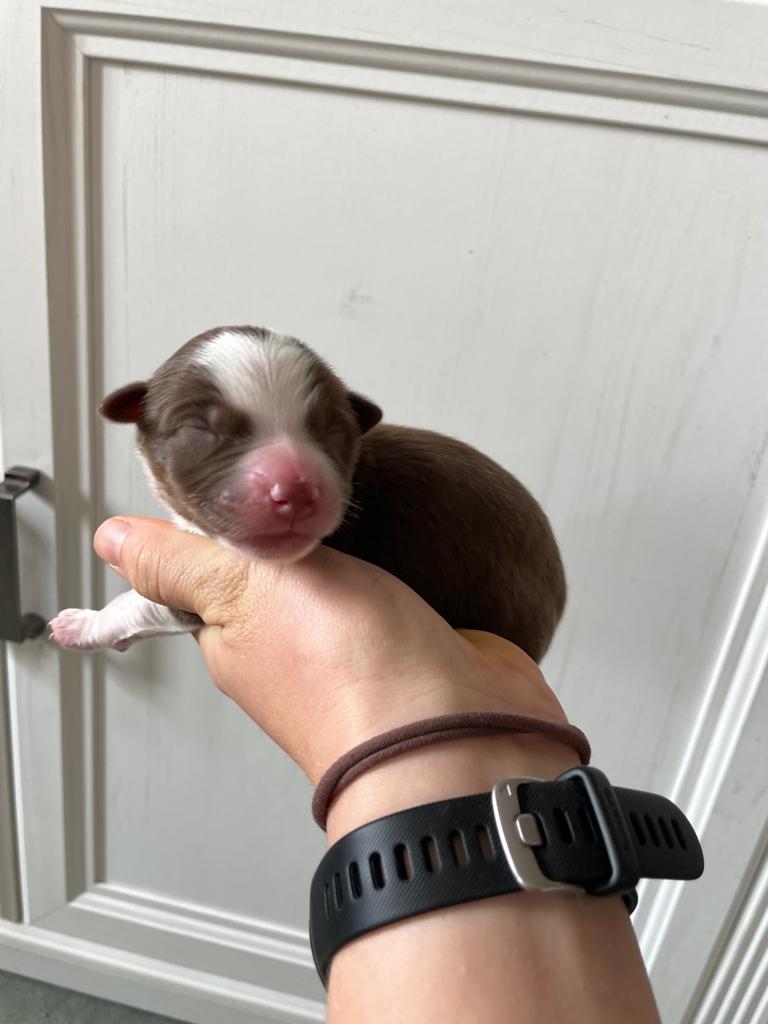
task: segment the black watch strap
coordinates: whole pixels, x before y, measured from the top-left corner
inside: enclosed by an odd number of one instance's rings
[[[636,903],[635,887],[639,878],[694,879],[703,872],[703,856],[697,836],[683,813],[668,799],[642,791],[613,787],[602,772],[592,767],[578,767],[553,780],[503,779],[490,792],[418,806],[371,822],[346,835],[326,852],[313,878],[310,895],[310,938],[316,966],[325,985],[333,954],[347,942],[381,926],[436,909],[525,889],[537,891],[568,889],[597,895],[622,894],[631,913]]]

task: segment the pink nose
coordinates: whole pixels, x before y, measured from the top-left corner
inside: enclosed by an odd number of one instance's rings
[[[273,512],[282,520],[289,522],[295,522],[308,518],[315,512],[319,495],[319,488],[314,484],[301,480],[294,480],[285,482],[277,482],[272,485],[269,492]]]

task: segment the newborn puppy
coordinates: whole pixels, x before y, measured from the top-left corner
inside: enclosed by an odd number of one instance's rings
[[[546,651],[565,605],[565,579],[558,549],[546,516],[527,490],[508,472],[469,446],[433,432],[379,424],[381,410],[367,399],[347,389],[327,365],[299,340],[260,328],[232,327],[211,330],[192,339],[167,360],[148,382],[133,383],[110,394],[100,406],[105,418],[138,426],[138,449],[156,496],[182,528],[202,534],[255,558],[297,561],[321,542],[382,567],[406,583],[453,626],[491,631],[517,644],[538,662]],[[76,609],[63,610],[50,624],[52,640],[65,648],[124,650],[140,637],[191,631],[201,624],[197,616],[164,608],[130,590],[99,611]]]

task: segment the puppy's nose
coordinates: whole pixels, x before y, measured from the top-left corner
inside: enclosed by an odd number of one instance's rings
[[[280,518],[294,522],[307,518],[315,512],[319,495],[319,488],[315,484],[297,479],[296,481],[274,483],[269,492],[273,510]]]

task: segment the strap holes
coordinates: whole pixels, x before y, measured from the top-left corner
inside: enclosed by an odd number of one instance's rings
[[[570,845],[575,840],[574,831],[569,818],[566,812],[559,808],[555,808],[553,812],[554,819],[561,839],[566,845]]]
[[[632,811],[629,816],[637,841],[640,846],[645,846],[646,842],[646,838],[640,822],[636,813]]]
[[[583,806],[578,807],[578,817],[582,832],[587,842],[594,843],[596,839],[595,831],[586,808]]]
[[[341,910],[343,903],[343,894],[341,882],[341,877],[339,873],[335,873],[333,881],[334,887],[334,899],[336,910]]]
[[[677,819],[672,817],[671,822],[672,828],[679,843],[682,849],[686,850],[688,845],[683,832]]]
[[[378,852],[373,852],[369,858],[369,865],[371,877],[374,888],[378,890],[383,888],[385,884],[385,880],[381,856]]]
[[[330,886],[327,882],[323,888],[323,904],[324,912],[326,919],[330,919]]]
[[[668,848],[673,849],[675,844],[666,821],[660,817],[657,820],[660,831]]]
[[[358,866],[356,862],[351,862],[348,868],[348,872],[350,889],[353,899],[359,899],[362,895],[362,889],[360,875]]]
[[[644,815],[644,820],[646,827],[648,833],[654,846],[659,847],[660,845],[660,839],[652,818],[648,815]]]
[[[439,872],[440,868],[440,863],[436,843],[432,836],[428,836],[421,839],[421,850],[426,870],[431,873]]]
[[[394,857],[398,877],[402,880],[410,880],[413,876],[413,870],[408,850],[406,846],[401,843],[394,848]]]
[[[463,867],[468,863],[468,853],[464,841],[463,835],[458,830],[452,830],[449,834],[449,839],[454,861],[458,866]]]
[[[487,829],[481,825],[476,827],[476,836],[477,842],[483,857],[486,862],[493,862],[496,858],[496,852],[490,836]]]

